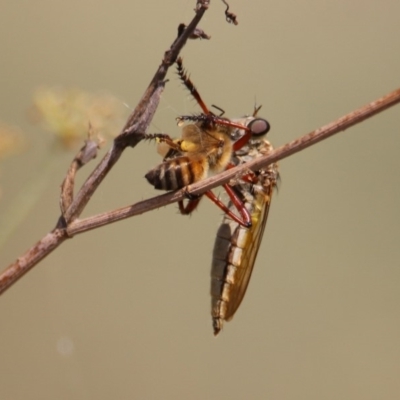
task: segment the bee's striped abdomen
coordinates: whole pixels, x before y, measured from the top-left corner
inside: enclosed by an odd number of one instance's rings
[[[178,157],[164,162],[148,172],[145,176],[149,183],[153,185],[156,189],[165,190],[176,190],[193,183],[203,178],[206,175],[205,166],[202,161],[195,161],[189,157],[183,156],[185,157]]]

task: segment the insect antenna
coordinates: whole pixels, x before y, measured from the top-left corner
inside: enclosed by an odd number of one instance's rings
[[[225,110],[224,110],[221,108],[213,104],[212,103],[212,107],[213,107],[219,111],[220,111],[219,117],[221,117],[225,114]]]

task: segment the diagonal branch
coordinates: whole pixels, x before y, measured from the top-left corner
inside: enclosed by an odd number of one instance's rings
[[[63,191],[61,201],[63,215],[59,219],[55,228],[3,271],[0,275],[0,295],[5,291],[27,272],[55,249],[66,239],[71,237],[65,228],[79,216],[102,181],[121,156],[126,147],[134,147],[141,140],[154,115],[159,103],[161,94],[165,84],[165,78],[169,68],[175,61],[184,45],[193,34],[194,30],[208,8],[210,0],[198,0],[195,9],[196,14],[191,22],[179,35],[165,53],[161,63],[139,103],[129,117],[124,127],[114,141],[113,145],[84,183],[72,201],[74,178],[79,162],[73,162],[70,168],[63,186]]]
[[[67,181],[64,187],[64,196],[63,207],[67,209],[55,228],[0,274],[0,294],[7,290],[10,286],[55,249],[65,240],[77,234],[93,229],[182,200],[188,193],[199,194],[216,187],[244,173],[249,169],[257,170],[279,160],[287,157],[352,126],[400,102],[400,88],[393,92],[333,122],[279,148],[265,156],[260,157],[205,180],[196,183],[187,188],[174,192],[161,195],[120,209],[81,220],[77,220],[93,194],[112,167],[117,162],[126,146],[134,147],[141,140],[154,114],[159,102],[161,93],[165,84],[165,77],[169,67],[173,64],[188,38],[192,36],[197,24],[209,6],[209,0],[198,0],[194,19],[178,37],[166,53],[149,86],[119,135],[114,141],[113,146],[94,170],[79,191],[76,197],[72,201],[73,185],[73,178],[78,166],[71,167],[71,176]]]
[[[158,106],[165,83],[165,78],[170,66],[173,65],[179,53],[195,29],[208,7],[208,2],[202,2],[196,9],[196,15],[183,32],[173,43],[168,51],[165,52],[162,62],[156,72],[144,94],[136,107],[129,117],[124,127],[118,136],[115,138],[113,146],[107,153],[95,169],[87,179],[77,194],[74,200],[66,212],[64,218],[68,223],[79,216],[102,181],[121,156],[126,147],[135,147],[137,143],[143,139],[143,134],[147,129],[151,121]]]
[[[93,229],[167,205],[184,199],[188,192],[192,194],[199,194],[228,182],[249,169],[257,170],[281,159],[285,158],[317,143],[364,120],[373,116],[400,102],[400,88],[390,93],[333,122],[278,148],[267,155],[255,159],[249,162],[223,172],[217,175],[194,184],[187,188],[174,192],[167,193],[114,211],[79,220],[72,221],[66,229],[56,229],[47,235],[12,264],[0,275],[0,295],[24,274],[65,240],[77,234]]]
[[[67,229],[68,234],[71,236],[115,222],[124,219],[150,211],[184,199],[187,194],[199,194],[228,182],[237,176],[239,176],[249,170],[257,170],[264,168],[270,164],[303,150],[331,136],[363,121],[395,105],[400,102],[400,88],[390,93],[316,130],[282,146],[276,149],[267,155],[258,157],[251,161],[225,171],[219,174],[198,182],[190,186],[175,192],[171,192],[110,212],[99,214],[85,219],[74,221]]]

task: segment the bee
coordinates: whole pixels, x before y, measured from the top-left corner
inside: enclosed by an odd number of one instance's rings
[[[231,320],[241,303],[243,299],[247,289],[264,232],[273,192],[279,180],[278,166],[274,163],[250,175],[250,179],[244,178],[232,187],[245,206],[251,216],[251,226],[245,227],[233,220],[226,213],[218,230],[214,246],[211,273],[211,312],[214,335],[218,334],[222,328],[223,322]],[[266,140],[252,140],[241,151],[234,154],[236,165],[243,163],[261,155],[267,154],[273,150],[272,145]],[[232,203],[227,206],[232,208]]]
[[[208,109],[183,67],[182,59],[178,57],[177,64],[178,75],[204,112],[197,115],[178,117],[178,124],[189,123],[182,128],[182,135],[180,139],[174,140],[165,134],[147,134],[146,139],[154,139],[168,146],[163,162],[148,172],[144,177],[158,190],[177,190],[223,171],[231,165],[232,155],[241,148],[254,136],[265,134],[270,128],[269,123],[265,119],[253,117],[235,120],[229,120],[221,115],[217,116]],[[242,226],[251,227],[251,217],[236,193],[228,183],[223,186],[235,208],[227,207],[211,190],[204,193],[209,198],[235,221]],[[189,200],[185,205],[183,201],[179,201],[179,209],[182,214],[190,214],[197,206],[202,196],[188,196]],[[235,209],[239,214],[235,213]]]
[[[232,152],[233,144],[230,136],[232,128],[229,126],[216,123],[211,119],[204,118],[204,121],[200,121],[183,127],[181,138],[174,141],[167,136],[158,136],[158,140],[166,144],[173,151],[168,151],[164,158],[164,162],[148,172],[145,176],[148,181],[157,189],[164,190],[176,190],[224,170],[227,166],[230,160]]]

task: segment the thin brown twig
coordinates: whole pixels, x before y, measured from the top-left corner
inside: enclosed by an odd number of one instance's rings
[[[78,171],[81,168],[93,159],[97,157],[98,150],[100,147],[100,143],[94,140],[94,135],[93,128],[89,122],[89,127],[88,138],[85,142],[83,147],[79,151],[72,161],[65,178],[61,186],[60,207],[62,215],[64,215],[71,204],[73,200],[73,194],[75,182],[75,178]],[[65,226],[67,226],[67,221],[64,220]]]
[[[208,7],[209,1],[199,2],[195,16],[191,22],[186,28],[181,35],[176,38],[169,50],[165,52],[162,62],[136,108],[132,112],[120,134],[115,138],[113,147],[107,153],[99,164],[87,179],[77,194],[74,200],[64,215],[65,221],[72,221],[79,216],[102,181],[121,156],[126,147],[134,147],[143,139],[143,135],[150,123],[158,106],[165,83],[165,79],[168,69],[175,61],[179,53],[195,29]]]
[[[3,271],[0,275],[0,295],[5,291],[27,272],[55,249],[66,239],[70,237],[66,227],[79,216],[102,181],[121,156],[126,147],[134,147],[143,139],[143,135],[150,123],[158,106],[161,94],[165,84],[165,78],[169,68],[175,61],[183,47],[208,8],[210,0],[198,0],[196,4],[196,13],[190,24],[186,28],[174,41],[169,49],[165,53],[161,63],[139,103],[129,117],[120,133],[115,139],[112,147],[106,154],[87,179],[71,203],[71,198],[73,191],[74,177],[78,167],[77,163],[73,162],[70,168],[68,181],[63,188],[62,210],[63,214],[59,219],[55,228]]]
[[[276,149],[267,155],[258,157],[251,161],[225,171],[219,174],[198,182],[190,186],[175,192],[171,192],[142,201],[129,206],[83,219],[74,221],[67,229],[69,235],[71,236],[137,215],[159,208],[184,199],[188,193],[193,194],[199,194],[228,182],[237,176],[239,176],[249,170],[257,170],[264,168],[270,164],[303,150],[329,137],[369,118],[400,102],[400,89],[398,89],[326,125],[303,136]]]
[[[270,164],[302,150],[354,125],[400,102],[400,89],[393,92],[323,127],[316,130],[277,149],[266,156],[260,157],[210,178],[196,183],[187,188],[171,193],[167,193],[117,210],[80,220],[76,220],[96,189],[109,171],[119,158],[125,148],[129,146],[134,147],[143,137],[145,131],[153,116],[158,104],[167,70],[173,64],[186,41],[192,34],[197,24],[208,7],[209,1],[197,1],[197,14],[191,23],[174,42],[171,47],[165,54],[162,62],[141,100],[129,118],[119,136],[115,139],[113,147],[108,152],[86,181],[70,205],[69,193],[65,205],[68,209],[60,219],[55,229],[44,237],[6,269],[0,276],[0,295],[5,291],[23,275],[61,244],[65,240],[75,235],[93,229],[182,200],[188,193],[199,194],[225,183],[250,169],[257,170]],[[67,191],[73,191],[73,180],[71,186]]]
[[[221,1],[227,6],[225,13],[226,18],[227,22],[232,23],[235,25],[238,25],[237,17],[236,14],[233,13],[229,11],[230,5],[224,0]]]
[[[367,119],[400,102],[400,88],[342,117],[337,120],[280,147],[268,154],[199,182],[178,191],[164,194],[123,208],[84,219],[72,221],[66,229],[56,229],[47,235],[14,263],[9,266],[0,277],[0,294],[4,292],[7,288],[66,239],[73,236],[123,219],[147,212],[178,201],[184,199],[187,193],[199,194],[228,182],[249,169],[257,170],[311,146],[333,135]]]

